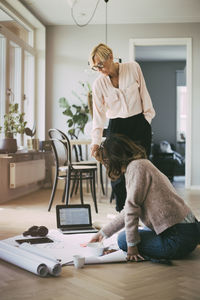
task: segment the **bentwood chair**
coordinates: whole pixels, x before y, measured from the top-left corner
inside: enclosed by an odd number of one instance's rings
[[[48,209],[50,211],[54,198],[58,181],[58,179],[65,180],[65,185],[62,198],[62,202],[69,203],[70,195],[70,191],[71,183],[79,182],[80,194],[80,199],[82,204],[84,203],[83,198],[83,188],[82,183],[84,180],[89,181],[90,189],[94,203],[96,213],[98,213],[97,203],[96,196],[96,183],[95,181],[97,169],[97,165],[80,165],[72,162],[71,153],[71,147],[70,142],[66,135],[61,137],[63,139],[57,139],[63,133],[56,129],[50,129],[49,134],[52,144],[53,151],[55,159],[55,177]]]
[[[74,156],[74,160],[72,157],[73,164],[85,165],[92,166],[96,166],[97,168],[97,162],[94,160],[84,160],[83,157],[83,153],[81,145],[77,144],[73,144],[72,148]],[[53,138],[55,138],[65,140],[69,140],[66,134],[60,130],[55,128],[51,129],[49,129],[49,135],[50,139]],[[105,195],[105,192],[103,178],[103,168],[101,163],[99,166],[100,168],[99,176],[100,174],[100,182],[103,195]],[[79,185],[79,181],[74,181],[72,187],[70,196],[72,197],[74,190],[76,194]],[[87,186],[87,192],[88,190],[88,184]]]
[[[94,166],[94,165],[97,166],[97,162],[94,160],[84,160],[83,157],[82,145],[77,144],[74,144],[72,148],[73,148],[75,156],[75,162],[73,162],[74,164]],[[101,162],[99,166],[100,168],[100,182],[103,195],[105,195],[105,192],[103,178],[103,171]],[[73,189],[72,192],[73,194]],[[64,134],[63,132],[62,134]]]

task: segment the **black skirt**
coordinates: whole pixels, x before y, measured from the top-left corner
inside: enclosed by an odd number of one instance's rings
[[[126,118],[119,118],[111,119],[110,118],[108,127],[106,131],[106,136],[108,137],[113,134],[116,133],[126,135],[136,143],[144,147],[146,151],[147,156],[151,155],[150,154],[151,148],[152,133],[151,126],[142,113],[139,114]]]

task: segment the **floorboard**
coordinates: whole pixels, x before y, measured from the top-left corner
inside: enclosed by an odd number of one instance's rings
[[[200,289],[199,285],[200,279],[200,246],[186,259],[174,261],[173,266],[154,264],[150,262],[134,263],[123,263],[99,265],[88,265],[81,269],[77,270],[72,266],[63,267],[61,276],[55,278],[53,277],[41,278],[29,272],[19,268],[4,261],[0,260],[0,300],[26,300],[24,299],[42,300],[68,299],[73,300],[109,300],[113,299],[118,300],[141,300],[145,299],[150,300],[160,299],[165,300],[200,300]],[[61,191],[58,191],[51,212],[47,211],[51,190],[45,189],[0,205],[0,239],[4,239],[21,233],[33,225],[45,225],[50,229],[56,227],[55,209],[55,205],[61,202]],[[92,208],[92,215],[94,223],[100,226],[108,222],[116,213],[114,203],[109,204],[109,197],[104,197],[101,203],[98,202],[99,214],[95,213],[94,206],[89,195],[85,194],[85,203],[90,203]],[[200,191],[186,191],[179,185],[177,188],[178,193],[182,196],[187,204],[191,207],[198,218],[200,218]],[[79,197],[73,197],[71,203],[79,203]]]

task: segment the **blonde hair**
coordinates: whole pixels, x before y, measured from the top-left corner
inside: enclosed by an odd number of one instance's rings
[[[90,54],[89,61],[91,67],[95,66],[94,65],[94,57],[97,56],[98,56],[99,59],[103,62],[110,56],[108,55],[113,55],[113,53],[111,49],[112,48],[110,48],[106,45],[102,43],[101,43],[95,47]]]

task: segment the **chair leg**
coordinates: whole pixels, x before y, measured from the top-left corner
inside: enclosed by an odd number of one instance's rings
[[[81,204],[83,205],[84,204],[83,199],[83,195],[82,182],[82,174],[80,171],[80,194]]]
[[[103,170],[101,162],[100,165],[100,179],[102,191],[103,195],[105,195],[104,185],[103,180]]]
[[[95,171],[92,171],[92,176],[93,174],[92,179],[91,191],[94,203],[96,213],[98,213],[98,210],[96,197],[96,193],[95,178]]]
[[[65,195],[65,204],[68,205],[69,201],[70,192],[69,194],[70,188],[70,181],[71,173],[72,172],[68,171],[67,178],[66,187],[65,185],[66,190]]]
[[[56,174],[55,177],[54,181],[51,195],[49,203],[48,210],[49,212],[51,209],[51,208],[54,198],[56,190],[58,179],[58,174]]]
[[[89,180],[90,190],[92,196],[93,202],[94,200],[94,195],[93,184],[93,180],[91,177]]]
[[[67,176],[66,175],[65,182],[65,186],[63,192],[62,199],[62,203],[66,202],[65,201],[66,189],[67,180]]]
[[[73,181],[72,189],[71,190],[70,197],[74,196],[73,195],[75,186],[77,182],[76,176],[75,174],[75,179]]]
[[[77,194],[79,185],[79,177],[78,179],[79,175],[78,174],[76,182],[75,194]]]

